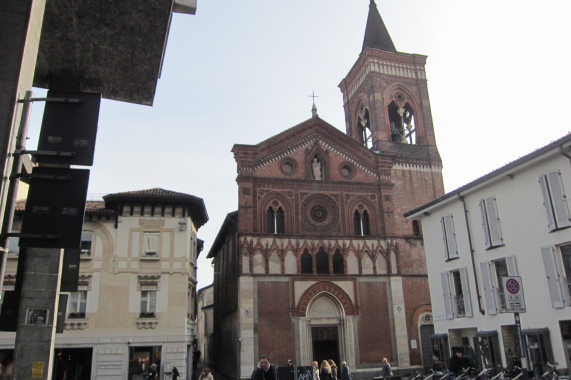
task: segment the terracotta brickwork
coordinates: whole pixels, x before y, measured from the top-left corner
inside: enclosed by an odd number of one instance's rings
[[[356,378],[369,378],[372,372],[364,371],[381,367],[381,359],[386,356],[395,370],[403,371],[431,363],[431,356],[422,357],[418,318],[431,312],[421,223],[405,219],[404,214],[443,195],[442,164],[436,145],[425,72],[426,57],[396,52],[373,1],[371,2],[365,42],[358,60],[339,86],[342,92],[346,117],[346,134],[314,114],[311,118],[255,145],[235,145],[232,150],[237,165],[238,210],[223,226],[209,257],[215,257],[215,272],[221,273],[214,287],[223,287],[226,299],[234,297],[240,301],[233,310],[219,304],[220,313],[237,312],[233,323],[221,314],[217,323],[232,323],[233,337],[241,340],[235,377],[248,377],[257,354],[268,353],[279,366],[291,358],[299,365],[309,366],[313,360],[333,359],[348,362]],[[241,279],[236,289],[227,286],[232,276]],[[223,259],[228,255],[236,255],[236,260]],[[233,359],[219,356],[220,361]]]
[[[358,322],[360,363],[365,364],[378,363],[382,357],[388,357],[392,362],[392,349],[391,324],[389,314],[389,303],[387,297],[387,291],[386,284],[382,282],[366,282],[359,284],[359,290],[361,302],[361,315]]]
[[[289,284],[286,282],[276,282],[260,281],[257,288],[258,298],[258,349],[260,354],[265,353],[271,355],[271,361],[278,363],[286,363],[289,358],[295,357],[293,324],[289,314]]]

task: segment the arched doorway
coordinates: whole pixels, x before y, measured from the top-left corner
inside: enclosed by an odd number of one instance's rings
[[[319,361],[333,359],[339,368],[341,359],[354,362],[355,355],[354,350],[352,317],[346,315],[342,304],[336,296],[329,292],[323,291],[314,296],[308,306],[306,312],[306,317],[303,319],[307,338],[306,345],[308,357],[306,362]]]

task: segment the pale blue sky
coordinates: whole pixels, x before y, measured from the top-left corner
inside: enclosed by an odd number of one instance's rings
[[[204,199],[211,220],[199,230],[199,237],[206,242],[199,263],[199,288],[212,283],[212,268],[205,258],[226,214],[237,209],[236,165],[231,150],[233,143],[255,144],[311,117],[310,93],[315,91],[319,117],[345,132],[345,127],[341,93],[337,86],[353,65],[361,51],[369,0],[198,0],[197,15],[174,15],[162,70],[153,107],[109,101],[102,102],[94,165],[91,173],[89,193],[98,195],[157,187],[193,194]],[[569,117],[562,111],[569,110],[571,82],[569,54],[571,1],[565,0],[478,0],[378,0],[377,5],[398,51],[428,55],[427,76],[437,143],[444,163],[445,188],[450,191],[566,134],[571,128]],[[34,104],[29,149],[35,149],[43,105]]]

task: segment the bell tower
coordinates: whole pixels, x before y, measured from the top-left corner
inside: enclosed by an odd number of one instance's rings
[[[339,86],[343,95],[347,134],[371,150],[381,153],[390,153],[406,157],[440,162],[440,157],[436,148],[425,70],[426,56],[398,52],[379,13],[375,1],[371,0],[370,4],[362,50],[356,62]]]

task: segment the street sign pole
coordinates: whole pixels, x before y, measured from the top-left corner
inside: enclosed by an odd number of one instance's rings
[[[514,312],[514,318],[517,329],[520,351],[520,355],[524,363],[522,363],[522,368],[527,368],[531,372],[531,365],[524,336],[522,332],[519,312]]]

